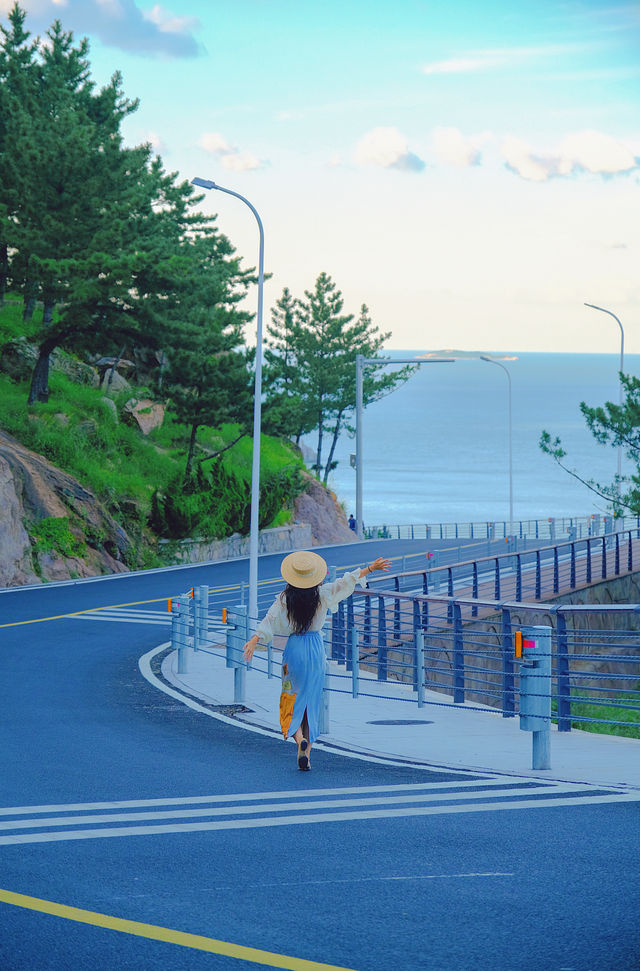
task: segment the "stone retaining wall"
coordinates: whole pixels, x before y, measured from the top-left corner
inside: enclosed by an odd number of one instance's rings
[[[158,553],[168,565],[230,559],[249,555],[249,537],[243,537],[238,533],[224,540],[208,541],[194,539],[174,540],[161,540],[158,544]],[[312,532],[309,524],[294,524],[260,531],[258,554],[281,553],[299,549],[309,549],[312,545]]]

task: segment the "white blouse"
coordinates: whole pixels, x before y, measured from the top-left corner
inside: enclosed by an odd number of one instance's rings
[[[361,569],[357,569],[330,583],[323,584],[319,589],[320,599],[320,604],[309,627],[309,631],[319,631],[325,622],[327,613],[335,610],[339,602],[350,596],[353,592],[357,583],[365,587],[365,578],[360,576]],[[268,611],[265,617],[259,624],[256,631],[260,643],[269,643],[275,635],[287,636],[294,632],[287,616],[286,606],[281,596],[278,596]]]

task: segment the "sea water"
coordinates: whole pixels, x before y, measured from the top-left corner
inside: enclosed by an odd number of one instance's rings
[[[462,357],[449,364],[429,363],[421,365],[408,381],[385,398],[366,407],[363,422],[363,512],[365,525],[456,522],[509,521],[509,388],[507,375],[499,367],[476,358]],[[619,355],[526,353],[518,354],[491,354],[508,369],[511,379],[514,520],[606,513],[609,506],[542,452],[538,444],[543,429],[560,438],[567,453],[564,463],[586,479],[610,484],[617,470],[617,449],[598,444],[586,427],[579,402],[594,406],[619,401]],[[342,434],[335,454],[338,465],[328,480],[348,513],[355,512],[356,474],[350,463],[350,453],[355,452],[355,438]],[[640,375],[640,355],[626,355],[624,373]],[[413,357],[422,351],[388,351],[389,358]],[[623,474],[632,471],[635,466],[623,457]],[[316,445],[313,434],[304,440],[311,449]]]

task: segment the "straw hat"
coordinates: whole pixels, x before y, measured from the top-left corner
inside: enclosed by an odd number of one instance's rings
[[[325,579],[327,572],[327,565],[324,559],[316,553],[305,551],[297,551],[286,556],[281,565],[281,575],[287,583],[294,587],[306,589],[319,585]]]

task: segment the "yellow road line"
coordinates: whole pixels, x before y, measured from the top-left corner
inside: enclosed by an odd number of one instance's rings
[[[166,602],[169,598],[164,597],[152,599],[91,608],[80,611],[71,612],[59,615],[55,615],[51,616],[1,624],[0,629],[49,621],[75,616],[79,616],[85,613],[93,613],[98,611],[152,603]]]
[[[163,927],[106,915],[0,889],[0,901],[12,905],[111,930],[218,954],[271,967],[286,969],[290,971],[349,971],[349,969],[299,958],[292,957]]]

